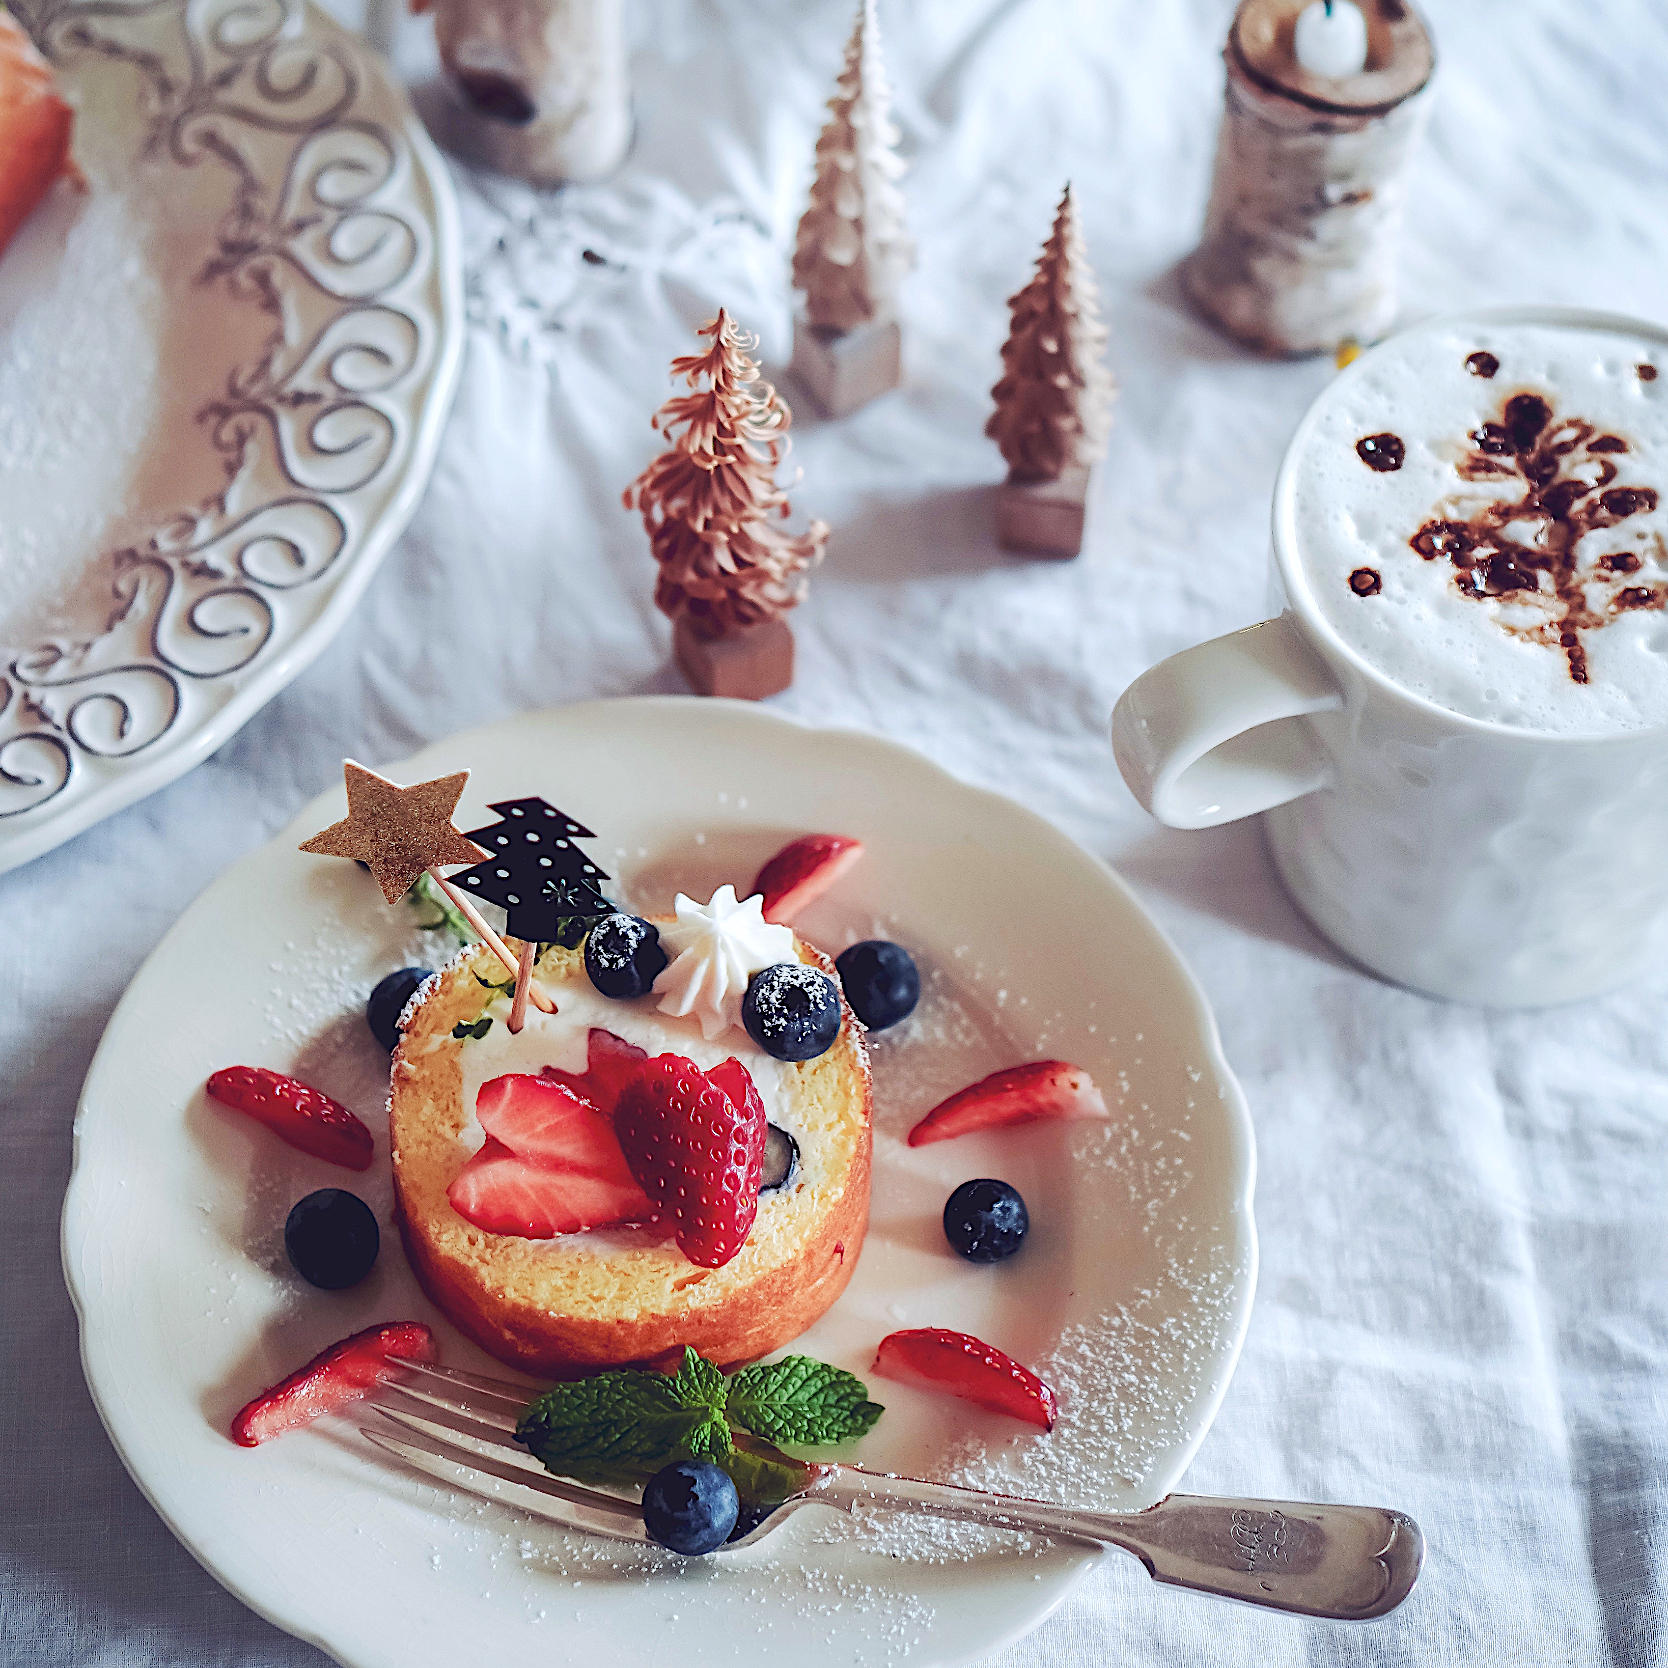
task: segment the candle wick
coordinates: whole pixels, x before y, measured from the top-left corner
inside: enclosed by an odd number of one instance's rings
[[[1324,0],[1325,11],[1325,15],[1330,18],[1333,14],[1333,8],[1334,0]]]

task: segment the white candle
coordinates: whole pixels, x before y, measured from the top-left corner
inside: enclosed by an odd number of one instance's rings
[[[1368,40],[1366,24],[1362,12],[1351,0],[1314,0],[1297,17],[1294,32],[1294,53],[1300,66],[1311,73],[1331,78],[1344,78],[1361,72],[1366,66]]]

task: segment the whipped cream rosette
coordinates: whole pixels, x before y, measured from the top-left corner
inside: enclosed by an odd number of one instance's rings
[[[680,892],[674,900],[675,923],[661,928],[660,941],[671,959],[652,985],[660,1011],[677,1017],[696,1016],[708,1041],[741,1024],[741,1007],[751,976],[768,967],[797,959],[792,930],[766,921],[760,894],[738,901],[733,884],[720,886],[704,906]]]

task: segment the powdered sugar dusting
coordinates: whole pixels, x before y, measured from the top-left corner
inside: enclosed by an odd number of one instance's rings
[[[876,1131],[903,1136],[925,1110],[975,1079],[1015,1062],[1019,1056],[1005,1030],[962,982],[960,965],[953,971],[917,956],[922,996],[913,1014],[898,1025],[869,1037],[874,1076]]]
[[[872,1581],[832,1565],[832,1545],[850,1538],[849,1519],[819,1508],[793,1514],[765,1545],[716,1558],[686,1560],[655,1546],[603,1540],[505,1514],[497,1505],[426,1483],[413,1485],[443,1526],[430,1555],[430,1568],[443,1572],[454,1558],[505,1575],[505,1586],[526,1593],[527,1620],[583,1625],[588,1594],[594,1605],[599,1591],[625,1582],[643,1588],[646,1601],[668,1604],[665,1620],[690,1626],[707,1619],[733,1640],[754,1633],[768,1641],[782,1629],[780,1605],[786,1591],[794,1615],[850,1642],[856,1662],[905,1661],[935,1618],[935,1607],[898,1588],[880,1568]],[[510,1579],[512,1573],[532,1577],[532,1583]]]
[[[911,943],[909,922],[873,919],[824,936],[825,944],[892,935],[917,958],[923,998],[907,1021],[870,1037],[875,1087],[875,1179],[870,1238],[846,1297],[794,1347],[867,1375],[877,1338],[897,1326],[942,1324],[985,1330],[1053,1386],[1061,1412],[1053,1433],[1039,1434],[943,1397],[871,1379],[889,1415],[853,1455],[859,1462],[984,1489],[1104,1509],[1142,1505],[1204,1425],[1241,1301],[1243,1274],[1212,1250],[1188,1212],[1203,1065],[1153,1075],[1140,1029],[1030,1005],[1025,977],[970,945]],[[932,1621],[933,1609],[899,1590],[895,1568],[981,1562],[1054,1568],[1061,1551],[1048,1539],[870,1508],[849,1515],[818,1509],[796,1513],[759,1547],[693,1567],[657,1549],[595,1539],[406,1479],[450,1521],[434,1555],[445,1560],[447,1532],[473,1561],[528,1571],[575,1596],[575,1609],[543,1601],[529,1621],[578,1620],[585,1592],[622,1581],[675,1592],[680,1614],[710,1603],[723,1626],[755,1597],[792,1585],[799,1611],[851,1640],[865,1661],[902,1660]],[[371,886],[341,888],[343,903],[274,959],[264,1002],[274,1059],[361,1110],[386,1096],[386,1059],[363,1024],[363,1000],[378,978],[398,965],[437,965],[452,951],[448,936],[419,931],[413,909],[386,910]],[[907,1148],[908,1131],[928,1108],[971,1081],[1019,1061],[1082,1051],[1088,1038],[1111,1117],[976,1134],[926,1149]],[[1020,1185],[1033,1209],[1033,1239],[1011,1265],[975,1269],[946,1254],[935,1217],[950,1185],[972,1174],[1000,1174]],[[281,1217],[288,1200],[282,1184],[250,1200],[249,1249],[272,1276],[282,1274]],[[445,1359],[496,1373],[505,1371],[447,1333]],[[363,1179],[375,1200],[387,1192],[381,1165]]]
[[[1093,1321],[1071,1325],[1037,1369],[1056,1391],[1060,1416],[1053,1430],[1035,1439],[1017,1439],[999,1447],[973,1440],[947,1460],[945,1479],[967,1486],[1029,1495],[1087,1507],[1105,1507],[1104,1482],[1108,1470],[1139,1490],[1158,1461],[1167,1457],[1195,1425],[1195,1400],[1214,1390],[1223,1329],[1231,1327],[1236,1273],[1227,1266],[1201,1268],[1171,1263],[1162,1281]]]
[[[1018,1428],[1002,1437],[966,1436],[929,1469],[932,1481],[1100,1510],[1119,1509],[1126,1502],[1108,1495],[1112,1477],[1140,1495],[1152,1474],[1198,1426],[1198,1402],[1219,1390],[1218,1367],[1224,1335],[1234,1324],[1236,1273],[1226,1264],[1204,1267],[1173,1261],[1157,1284],[1092,1320],[1068,1325],[1052,1350],[1031,1365],[1056,1392],[1060,1415],[1053,1431],[1041,1434]],[[955,1523],[873,1508],[821,1529],[826,1544],[850,1537],[865,1550],[899,1562],[955,1563],[972,1557],[1012,1559],[1041,1556],[1053,1545],[1047,1538]]]

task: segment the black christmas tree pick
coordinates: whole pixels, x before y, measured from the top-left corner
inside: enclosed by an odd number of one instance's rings
[[[537,943],[555,942],[571,949],[579,943],[591,923],[613,911],[597,887],[609,877],[579,850],[574,840],[596,838],[591,831],[538,796],[494,803],[489,807],[501,820],[468,836],[491,854],[485,861],[454,877],[453,884],[462,892],[505,907],[508,932],[523,943],[509,1027],[513,1031],[520,1030]]]
[[[539,797],[492,803],[491,808],[501,820],[466,836],[491,854],[486,860],[453,877],[454,883],[470,894],[505,907],[509,934],[522,940],[576,947],[591,922],[613,911],[597,887],[609,877],[579,850],[574,840],[596,838],[591,831]]]

